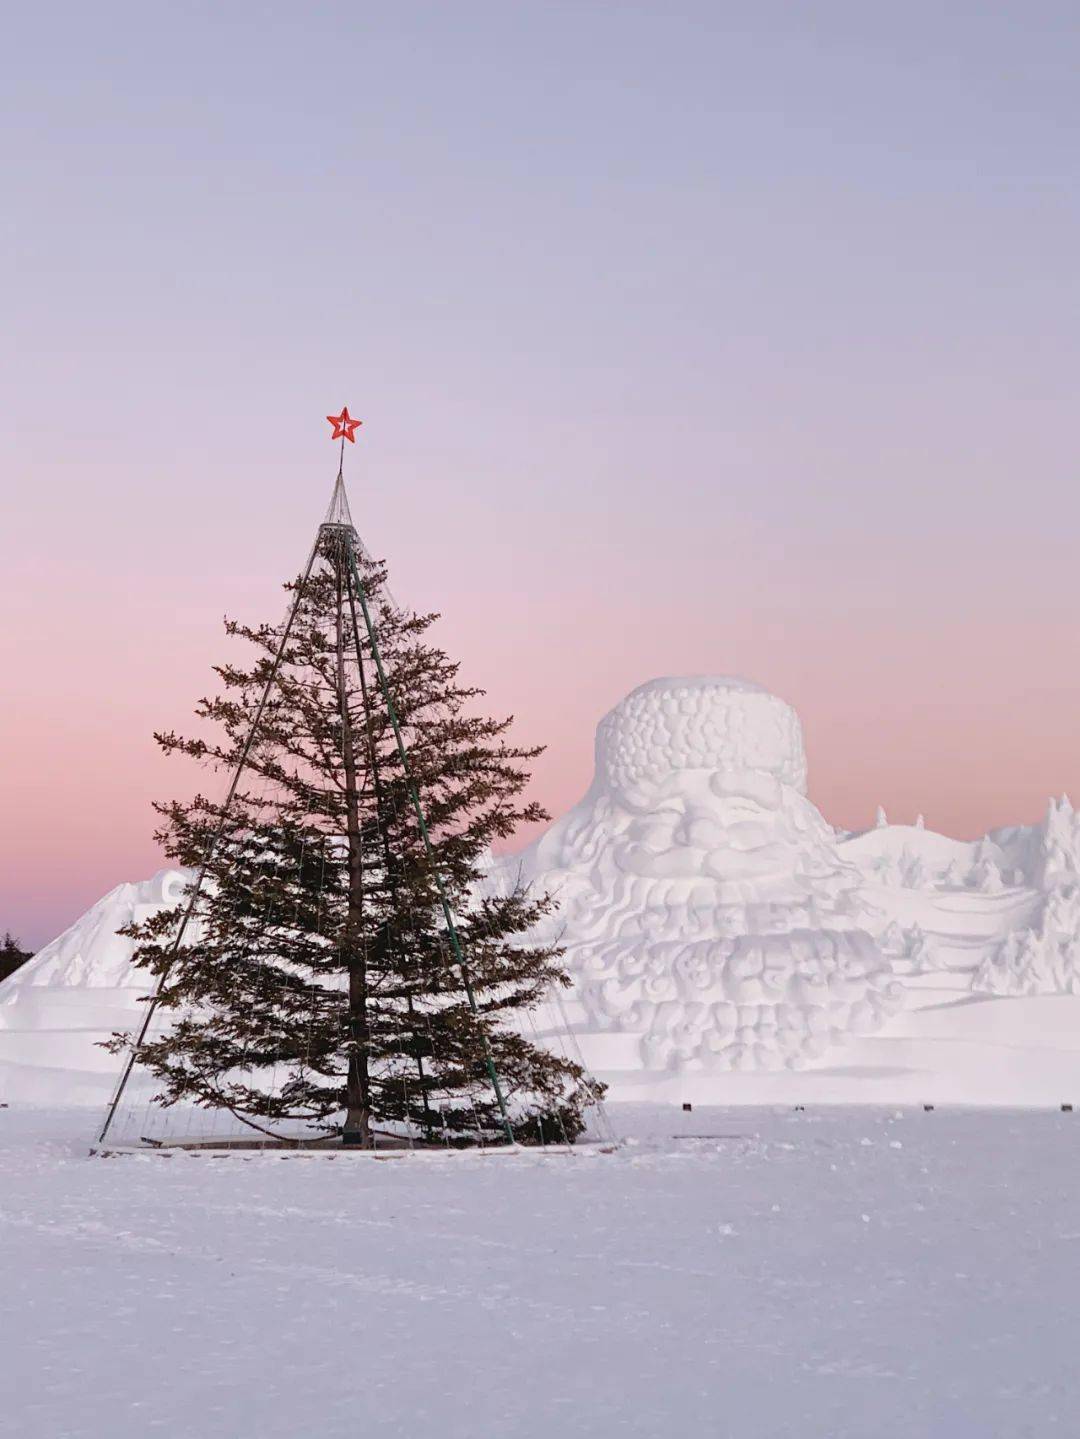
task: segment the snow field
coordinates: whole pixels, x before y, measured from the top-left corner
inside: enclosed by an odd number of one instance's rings
[[[0,1109],[0,1344],[7,1375],[0,1434],[24,1439],[248,1439],[410,1434],[416,1438],[703,1435],[750,1439],[1012,1439],[1080,1431],[1080,1387],[1075,1364],[1080,1233],[1074,1198],[1080,1179],[1080,1114],[856,1109],[794,1111],[614,1105],[609,1113],[626,1142],[615,1155],[424,1156],[383,1163],[363,1157],[85,1157],[96,1117],[87,1110]]]

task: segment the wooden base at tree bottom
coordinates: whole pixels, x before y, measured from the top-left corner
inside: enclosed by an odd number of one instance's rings
[[[385,1160],[441,1156],[455,1157],[472,1155],[485,1157],[611,1154],[620,1148],[619,1141],[583,1141],[576,1144],[507,1144],[446,1146],[427,1142],[410,1144],[396,1138],[367,1149],[342,1145],[339,1138],[324,1140],[274,1140],[220,1139],[149,1142],[143,1144],[94,1146],[90,1151],[91,1156],[104,1158],[153,1155],[169,1158],[178,1153],[214,1158],[242,1157],[249,1158],[264,1154],[282,1158],[301,1158]]]

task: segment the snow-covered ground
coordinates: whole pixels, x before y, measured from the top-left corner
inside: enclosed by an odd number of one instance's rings
[[[412,1439],[551,1439],[555,1436],[720,1436],[740,1439],[1008,1439],[1080,1432],[1080,1382],[1074,1348],[1080,1320],[1080,1112],[681,1109],[614,1105],[609,1117],[628,1142],[615,1154],[414,1157],[377,1161],[365,1156],[86,1157],[96,1115],[86,1109],[0,1108],[0,1350],[4,1371],[0,1434],[16,1439],[297,1439],[407,1434]]]

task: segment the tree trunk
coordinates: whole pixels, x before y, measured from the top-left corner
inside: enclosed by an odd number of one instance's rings
[[[353,580],[355,572],[350,568],[346,575],[348,597],[355,644],[355,653],[363,706],[368,725],[368,761],[377,813],[381,819],[386,813],[376,745],[370,727],[370,700],[364,665]],[[416,974],[411,974],[405,947],[400,945],[397,960],[405,991],[410,1035],[413,1042],[423,1112],[425,1137],[430,1142],[434,1135],[434,1118],[429,1100],[427,1076],[421,1051],[417,1014],[411,989]],[[397,869],[385,825],[380,823],[386,883],[390,899],[392,915],[398,913]],[[386,928],[384,960],[390,957],[392,943],[392,921],[388,920]]]
[[[336,560],[337,598],[336,635],[338,688],[341,712],[349,884],[344,956],[347,962],[349,979],[349,1023],[350,1053],[346,1089],[346,1115],[342,1139],[344,1145],[371,1148],[373,1143],[370,1109],[368,992],[366,959],[362,942],[363,868],[354,741],[345,680],[344,615],[344,569],[347,561],[343,551],[349,537],[341,535]]]

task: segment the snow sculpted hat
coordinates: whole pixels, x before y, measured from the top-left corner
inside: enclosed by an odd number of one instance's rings
[[[658,782],[678,770],[753,772],[766,774],[804,794],[806,790],[806,763],[801,725],[793,707],[749,681],[726,677],[656,678],[636,688],[600,721],[596,737],[596,778],[616,790],[633,792]]]

